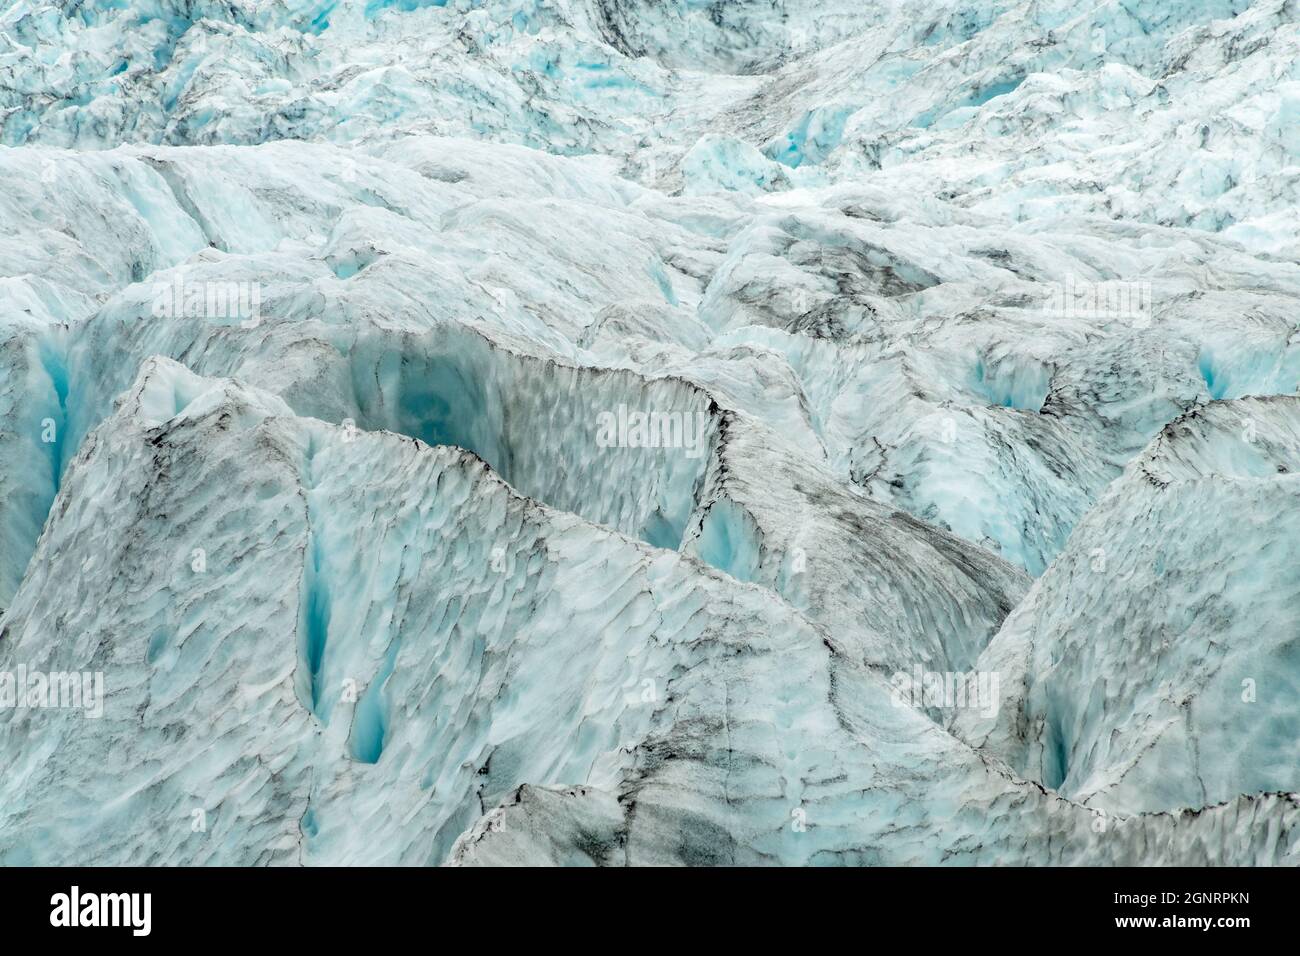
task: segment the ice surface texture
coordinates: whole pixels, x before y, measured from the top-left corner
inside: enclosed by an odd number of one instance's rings
[[[1300,863],[1300,356],[1300,18],[1293,3],[765,2],[248,0],[19,1],[0,15],[0,522],[0,672],[103,672],[105,712],[0,705],[0,863],[327,864]],[[979,707],[899,695],[911,674],[995,676]],[[629,416],[656,415],[672,448],[626,440]]]

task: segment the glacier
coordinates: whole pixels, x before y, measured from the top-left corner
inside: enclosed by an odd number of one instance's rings
[[[1295,865],[1300,859],[1300,13],[1293,0],[1139,2],[692,0],[8,0],[0,20],[0,764],[0,865]],[[102,675],[102,714],[5,697],[5,675]]]

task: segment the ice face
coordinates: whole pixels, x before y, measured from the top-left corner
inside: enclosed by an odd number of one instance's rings
[[[0,862],[152,863],[1295,863],[1298,730],[1293,474],[1300,465],[1297,91],[1300,32],[1289,4],[802,3],[466,2],[85,3],[76,10],[25,0],[0,13],[0,63],[14,78],[0,98],[0,762]],[[5,698],[21,672],[104,674],[103,716]]]
[[[1147,810],[1219,803],[1242,791],[1287,790],[1300,736],[1300,717],[1293,707],[1297,579],[1293,522],[1300,444],[1300,399],[1280,396],[1209,404],[1171,422],[1113,485],[1075,530],[1066,549],[984,652],[982,667],[1011,678],[1018,688],[994,722],[962,714],[967,736],[1046,786],[1093,806]]]

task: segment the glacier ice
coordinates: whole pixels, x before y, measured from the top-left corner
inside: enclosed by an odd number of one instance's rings
[[[976,724],[966,732],[1019,771],[1089,805],[1151,810],[1219,803],[1238,793],[1287,789],[1300,756],[1300,717],[1291,705],[1296,697],[1294,620],[1300,585],[1297,579],[1296,472],[1300,462],[1300,398],[1277,396],[1211,403],[1172,421],[1111,487],[1075,530],[1068,545],[985,651],[981,669],[997,672],[1016,684],[994,722],[964,710],[960,719]]]
[[[87,0],[14,0],[0,19],[0,658],[0,672],[103,673],[104,711],[0,705],[0,863],[173,864],[1295,864],[1300,853],[1300,582],[1295,575],[1300,454],[1300,18],[1289,0],[1045,3],[1024,0],[700,3],[635,0]],[[968,707],[940,695],[899,701],[899,675],[996,675],[996,699]]]

